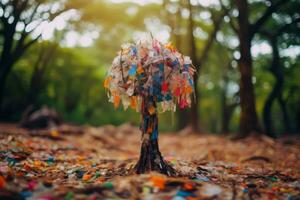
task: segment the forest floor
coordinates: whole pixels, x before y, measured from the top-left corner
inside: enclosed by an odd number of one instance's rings
[[[161,134],[159,140],[160,148],[165,159],[171,163],[178,173],[178,177],[167,177],[157,173],[153,173],[141,175],[133,174],[132,169],[138,158],[140,147],[140,133],[138,128],[125,124],[118,127],[106,126],[96,128],[86,126],[80,127],[65,125],[53,130],[27,130],[19,128],[12,124],[0,124],[0,199],[31,199],[50,200],[63,199],[67,200],[78,199],[171,199],[176,200],[189,199],[284,199],[294,200],[300,198],[300,137],[284,138],[275,140],[267,137],[250,137],[245,139],[234,141],[218,136],[202,134]]]

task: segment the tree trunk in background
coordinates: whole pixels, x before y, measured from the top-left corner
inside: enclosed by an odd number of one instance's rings
[[[229,127],[231,118],[234,111],[238,104],[237,102],[229,103],[227,101],[227,96],[229,77],[228,79],[227,71],[230,70],[231,66],[229,63],[229,67],[224,69],[223,76],[223,82],[224,84],[221,91],[221,104],[222,116],[221,129],[221,133],[225,134],[229,133]],[[234,95],[235,96],[238,94]]]
[[[239,26],[239,30],[238,34],[240,45],[240,52],[239,69],[241,77],[240,82],[240,103],[241,107],[240,124],[240,133],[239,137],[244,137],[248,135],[252,132],[255,132],[259,130],[258,122],[255,104],[255,98],[254,89],[252,81],[252,66],[251,45],[251,41],[252,37],[250,33],[249,15],[248,4],[247,0],[236,0],[237,7],[239,11],[238,22]]]
[[[0,65],[0,111],[2,116],[2,106],[4,96],[4,92],[6,80],[9,74],[14,63],[12,59],[12,55],[11,54],[13,46],[13,37],[15,32],[15,28],[16,24],[15,23],[8,26],[4,28],[7,28],[3,30],[3,46],[1,50]]]
[[[56,50],[58,46],[55,44],[51,46],[42,46],[39,52],[39,54],[35,64],[34,65],[34,69],[32,74],[28,91],[27,100],[26,106],[27,105],[31,105],[35,106],[37,102],[36,102],[40,92],[42,90],[43,86],[44,79],[46,71],[49,65],[51,65],[53,62],[54,57]]]
[[[175,30],[171,31],[174,32],[174,40],[176,48],[181,52],[183,51],[182,48],[180,31],[181,29],[181,24],[182,20],[181,13],[181,8],[182,4],[181,0],[180,0],[178,9],[176,13],[176,18],[175,22],[176,22],[175,26]],[[177,129],[180,130],[186,128],[186,127],[189,123],[189,109],[178,109],[177,114]]]
[[[4,92],[6,80],[10,71],[11,67],[12,66],[8,63],[4,63],[5,61],[1,62],[0,63],[0,111],[1,113],[0,115],[1,117],[3,113],[1,112],[2,110],[2,105],[4,97]]]
[[[283,121],[286,134],[287,132],[288,134],[291,130],[290,120],[287,109],[286,104],[287,104],[286,100],[284,100],[282,96],[282,91],[281,94],[278,98],[279,106],[280,104],[281,111],[283,115]]]
[[[196,72],[194,76],[194,78],[195,98],[193,98],[191,108],[189,114],[190,125],[193,131],[197,132],[200,129],[199,120],[198,108],[199,104],[199,97],[197,85],[198,81],[198,76],[200,69],[200,65],[201,65],[198,61],[197,56],[196,41],[193,33],[194,29],[193,11],[192,6],[190,0],[188,0],[188,8],[190,12],[189,16],[188,29],[188,37],[190,49],[190,53],[189,54],[196,67]]]
[[[221,91],[221,104],[222,116],[221,129],[221,133],[225,133],[224,134],[228,133],[229,129],[229,123],[227,119],[228,113],[227,105],[226,94],[226,89],[227,91],[226,85],[227,85],[225,81],[226,77],[223,77],[224,83],[224,85]]]
[[[142,104],[141,115],[142,113],[142,121],[141,125],[142,135],[142,142],[139,160],[135,167],[135,171],[139,174],[146,173],[152,171],[156,171],[167,175],[172,176],[176,174],[175,170],[164,160],[160,152],[158,144],[158,119],[157,114],[156,103],[153,99],[153,97],[144,97]]]
[[[272,116],[272,106],[275,100],[277,99],[281,108],[283,116],[283,120],[286,131],[290,130],[289,129],[289,123],[287,111],[285,107],[285,104],[282,98],[282,92],[284,81],[284,77],[283,70],[282,66],[280,62],[280,58],[276,36],[274,36],[270,39],[270,43],[272,48],[272,63],[270,68],[270,72],[272,73],[276,80],[274,86],[265,103],[263,111],[263,118],[265,127],[266,135],[273,137],[276,137],[276,134],[273,129]]]
[[[6,53],[4,53],[1,55],[0,66],[0,119],[5,119],[6,115],[5,107],[4,106],[6,105],[3,105],[5,96],[4,95],[6,82],[9,74],[15,62],[11,58],[10,60],[10,55]]]

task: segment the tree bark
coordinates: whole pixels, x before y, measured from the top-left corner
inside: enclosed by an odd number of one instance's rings
[[[256,110],[255,103],[255,98],[254,89],[252,81],[252,65],[251,46],[251,42],[252,38],[250,32],[249,15],[248,4],[247,0],[236,0],[237,7],[239,11],[238,22],[239,26],[239,30],[238,34],[240,45],[240,49],[239,70],[241,75],[240,84],[240,104],[241,108],[240,123],[240,133],[239,137],[244,137],[248,135],[252,132],[256,132],[260,130],[259,129]]]
[[[287,111],[285,105],[285,103],[282,97],[282,92],[284,81],[284,77],[282,65],[281,65],[279,52],[278,45],[277,36],[275,35],[270,38],[270,42],[272,49],[272,64],[269,70],[272,73],[276,80],[274,86],[265,103],[263,113],[263,117],[265,128],[266,135],[273,137],[276,137],[276,134],[273,129],[272,120],[272,106],[275,100],[277,99],[281,109],[283,116],[283,120],[285,128],[285,131],[289,131],[289,120]]]
[[[286,105],[287,104],[286,100],[284,100],[282,96],[282,91],[281,94],[278,98],[279,106],[280,104],[281,111],[283,115],[283,121],[286,134],[287,132],[288,134],[291,130],[290,120],[288,112]]]
[[[263,111],[263,118],[265,127],[266,135],[273,137],[276,137],[276,134],[274,132],[272,125],[272,119],[271,114],[272,106],[275,100],[281,93],[282,88],[283,84],[283,74],[281,69],[280,68],[279,52],[277,46],[277,40],[274,36],[270,41],[272,49],[272,64],[270,68],[270,72],[272,73],[276,80],[274,86],[265,103]]]
[[[230,133],[229,132],[229,126],[233,112],[238,105],[238,102],[228,103],[227,99],[227,95],[228,85],[229,79],[226,73],[230,67],[229,66],[227,70],[226,68],[225,71],[223,75],[223,82],[224,84],[221,91],[221,102],[222,118],[221,129],[221,133],[226,134]],[[236,96],[237,94],[233,95]]]
[[[41,46],[38,57],[34,66],[33,72],[30,81],[29,89],[28,90],[27,101],[26,105],[33,105],[35,106],[37,102],[37,99],[43,87],[44,82],[45,74],[47,70],[48,66],[52,64],[58,46],[55,44],[51,46]]]
[[[198,107],[199,103],[199,98],[197,85],[198,81],[198,76],[200,65],[197,58],[197,54],[196,41],[193,33],[194,29],[193,9],[191,2],[188,0],[188,8],[190,12],[189,16],[188,29],[188,36],[190,48],[190,56],[196,67],[197,72],[195,74],[193,78],[194,83],[195,97],[192,102],[191,109],[189,115],[190,121],[189,125],[191,126],[192,130],[197,132],[200,128],[199,121]]]
[[[174,31],[174,40],[176,47],[179,51],[182,51],[182,44],[180,32],[182,25],[182,19],[181,15],[182,7],[182,2],[181,0],[177,3],[179,4],[178,9],[176,13],[175,22],[175,30],[172,31],[172,32]],[[185,109],[179,109],[177,112],[177,129],[180,130],[186,128],[189,122],[189,110]]]
[[[141,108],[142,118],[141,128],[142,134],[142,142],[139,160],[135,167],[135,171],[139,174],[146,173],[151,171],[155,171],[171,176],[177,175],[175,171],[163,158],[160,152],[158,142],[158,119],[156,111],[156,103],[153,97],[144,97],[142,104],[142,110]]]
[[[2,111],[3,110],[2,107],[4,105],[2,105],[4,97],[4,93],[6,80],[11,69],[12,65],[13,64],[9,62],[5,62],[5,61],[0,64],[0,116],[1,118],[3,114]]]

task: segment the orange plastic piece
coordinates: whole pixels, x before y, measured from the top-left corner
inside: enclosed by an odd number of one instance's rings
[[[197,198],[193,197],[187,197],[186,200],[197,200]]]
[[[165,45],[166,48],[173,52],[177,50],[176,49],[171,43],[167,43],[169,44]]]
[[[110,76],[108,77],[104,80],[104,88],[109,88],[109,84],[112,78]]]
[[[137,73],[140,74],[144,72],[144,70],[141,64],[140,63],[138,64]]]
[[[154,186],[155,186],[162,190],[165,189],[165,184],[166,182],[164,178],[157,176],[153,176],[151,179],[152,183],[153,181]]]
[[[191,94],[193,92],[193,88],[191,86],[187,86],[186,88],[185,86],[185,93],[187,94]]]
[[[150,134],[154,131],[153,130],[152,126],[150,126],[148,127],[146,132]]]
[[[183,188],[186,190],[193,190],[195,188],[195,184],[190,182],[188,182],[184,184]]]
[[[42,166],[42,162],[38,160],[35,160],[34,162],[34,166],[37,168],[41,168]]]
[[[114,107],[117,108],[119,106],[120,102],[120,96],[118,95],[114,95]]]
[[[149,114],[152,115],[156,113],[156,110],[154,106],[150,106],[148,109]]]
[[[137,101],[136,97],[134,96],[133,95],[130,99],[130,106],[132,109],[136,109]]]
[[[87,181],[91,179],[92,176],[89,174],[84,174],[82,178],[83,181]]]
[[[56,130],[51,130],[51,132],[50,133],[52,137],[58,137],[59,136],[59,132]]]

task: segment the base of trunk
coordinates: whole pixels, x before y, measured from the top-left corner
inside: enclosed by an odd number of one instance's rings
[[[140,174],[145,173],[152,171],[156,171],[169,176],[174,176],[176,175],[176,171],[164,160],[159,150],[158,145],[158,141],[156,140],[144,139],[142,143],[140,156],[139,160],[134,169],[135,169],[136,173]]]

